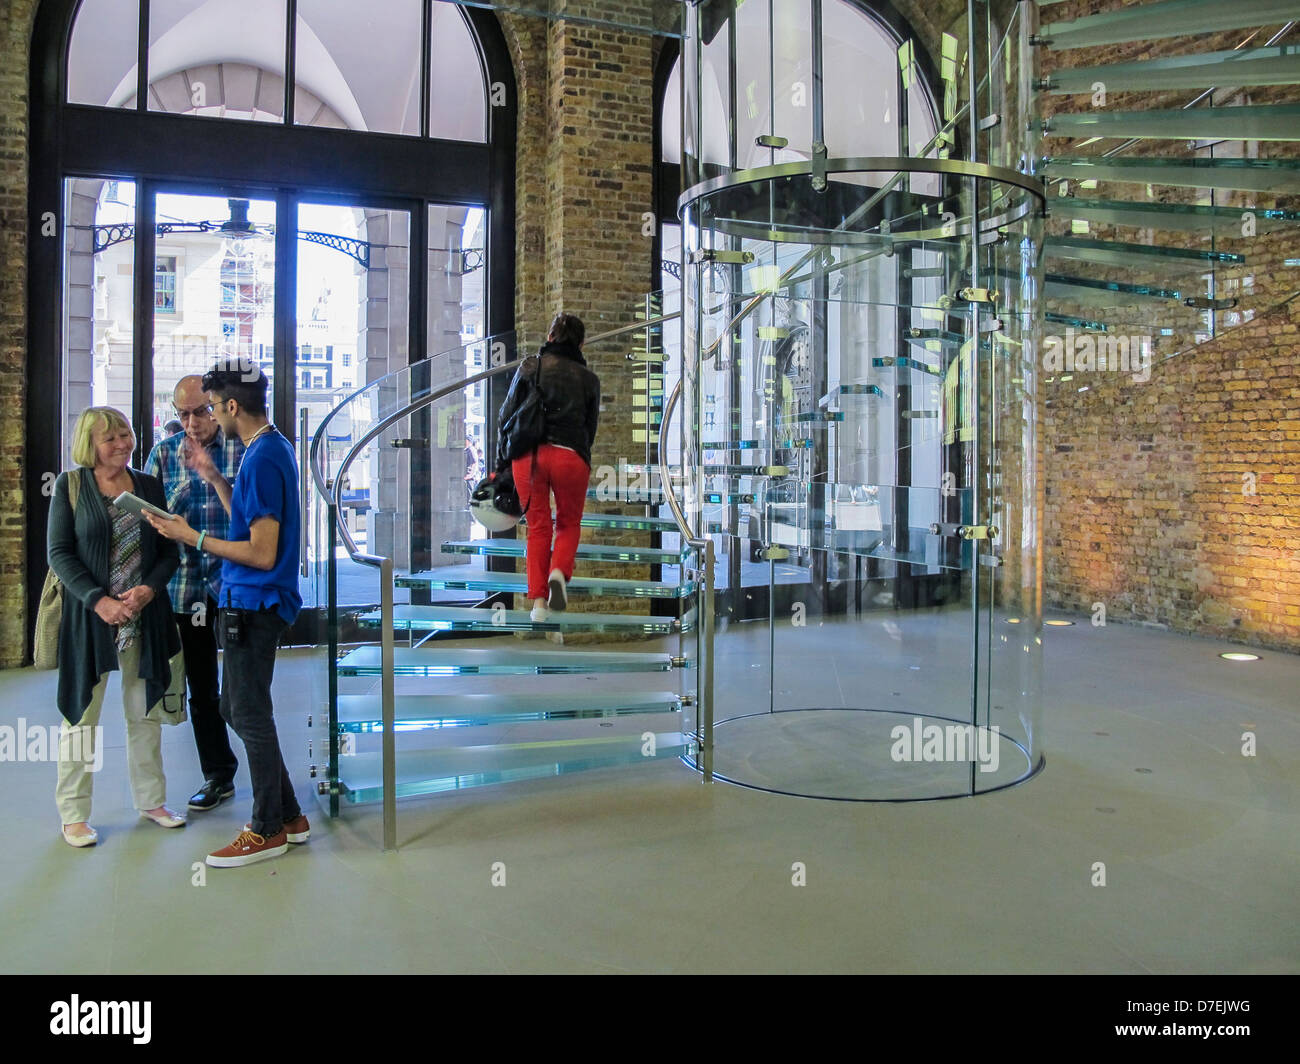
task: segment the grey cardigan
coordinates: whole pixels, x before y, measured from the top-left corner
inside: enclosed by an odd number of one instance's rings
[[[94,605],[109,592],[112,522],[91,469],[81,468],[56,478],[47,531],[47,561],[64,586],[59,648],[57,706],[68,723],[78,725],[91,700],[93,690],[100,677],[119,668],[115,631],[94,612]],[[141,544],[141,582],[152,588],[156,596],[141,613],[139,677],[145,680],[147,706],[151,710],[162,697],[170,681],[170,660],[180,649],[180,641],[166,586],[179,564],[177,544],[162,537],[145,524]],[[133,493],[165,510],[167,506],[160,480],[132,468]],[[82,477],[75,519],[68,498],[68,476]]]

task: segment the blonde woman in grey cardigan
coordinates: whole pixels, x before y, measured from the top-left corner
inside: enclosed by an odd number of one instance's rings
[[[74,428],[72,454],[78,468],[56,479],[47,532],[48,563],[64,586],[59,648],[57,704],[63,717],[56,797],[65,841],[78,848],[95,844],[99,837],[89,822],[98,725],[110,672],[121,671],[123,706],[126,718],[128,764],[133,797],[142,816],[165,828],[181,827],[186,820],[166,807],[159,717],[155,709],[170,681],[169,659],[181,648],[166,587],[179,562],[178,548],[132,514],[116,507],[111,501],[126,490],[163,509],[167,506],[160,481],[128,466],[135,443],[134,433],[122,412],[109,407],[92,407],[82,412]],[[68,478],[80,477],[75,513],[70,503]]]

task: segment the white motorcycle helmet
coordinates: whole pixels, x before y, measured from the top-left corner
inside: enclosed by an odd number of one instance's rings
[[[510,505],[512,499],[516,507],[519,502],[513,491],[513,481],[508,492],[498,492],[498,475],[492,472],[476,486],[471,496],[470,509],[472,517],[490,532],[503,532],[515,526],[519,521],[521,514],[511,513],[501,507]]]

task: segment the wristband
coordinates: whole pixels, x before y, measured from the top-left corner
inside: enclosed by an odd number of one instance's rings
[[[204,531],[199,534],[195,547],[201,552],[203,549],[203,544],[208,532]]]

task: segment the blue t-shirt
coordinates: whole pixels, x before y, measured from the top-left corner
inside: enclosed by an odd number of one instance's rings
[[[223,561],[219,606],[253,610],[274,607],[287,624],[292,624],[300,611],[302,602],[298,582],[300,554],[300,520],[297,470],[293,446],[275,429],[256,440],[247,448],[232,491],[229,539],[237,541],[250,539],[250,526],[261,517],[273,517],[280,523],[275,566],[268,572],[228,560]]]

